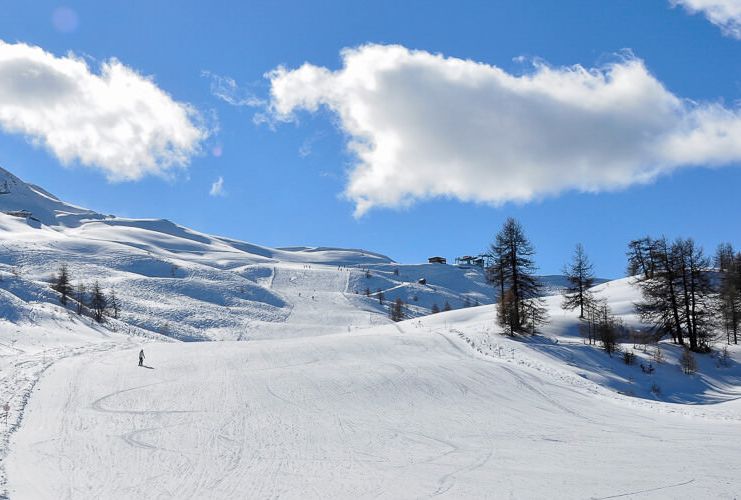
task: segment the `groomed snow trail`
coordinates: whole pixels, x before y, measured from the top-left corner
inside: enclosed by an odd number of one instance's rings
[[[455,335],[398,331],[387,327],[364,333],[266,341],[147,345],[147,368],[136,367],[136,350],[88,354],[61,361],[48,369],[26,411],[24,424],[15,435],[7,465],[10,498],[413,498],[443,496],[455,498],[733,498],[741,491],[740,424],[667,415],[598,399],[513,365],[475,356]]]

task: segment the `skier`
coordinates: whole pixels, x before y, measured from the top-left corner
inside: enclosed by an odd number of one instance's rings
[[[141,349],[139,355],[139,366],[141,367],[143,366],[143,362],[145,357],[143,349]]]

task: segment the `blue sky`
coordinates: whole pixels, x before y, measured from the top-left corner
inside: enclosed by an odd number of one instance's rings
[[[155,86],[178,103],[188,103],[203,136],[196,141],[200,152],[185,151],[187,167],[166,168],[166,178],[156,173],[110,180],[119,162],[107,170],[95,165],[109,160],[71,156],[65,166],[58,150],[33,144],[32,133],[0,130],[0,165],[69,201],[107,213],[135,217],[162,217],[204,231],[271,246],[308,245],[359,247],[382,252],[401,262],[420,262],[430,255],[455,256],[483,251],[508,215],[520,219],[536,248],[542,273],[558,273],[578,242],[583,243],[601,277],[622,276],[627,241],[643,235],[692,236],[712,252],[721,240],[740,246],[741,163],[734,147],[722,144],[710,153],[699,152],[689,168],[677,156],[696,154],[694,150],[652,152],[645,157],[673,165],[647,183],[630,181],[611,185],[594,164],[588,193],[575,172],[564,185],[552,186],[570,167],[561,158],[578,158],[588,142],[533,158],[514,155],[507,166],[501,158],[491,158],[502,170],[478,190],[470,170],[460,171],[469,184],[463,191],[446,190],[457,169],[438,165],[450,179],[421,193],[400,192],[393,196],[359,179],[357,196],[347,198],[348,177],[361,160],[345,147],[358,131],[341,114],[355,105],[389,104],[379,122],[360,125],[375,132],[391,122],[404,140],[426,134],[424,122],[406,120],[408,111],[383,95],[365,103],[359,90],[335,99],[338,78],[329,83],[316,111],[282,98],[288,113],[269,117],[269,123],[255,123],[255,115],[266,114],[274,81],[263,75],[281,66],[300,84],[294,70],[307,61],[312,69],[339,72],[344,65],[340,50],[376,43],[383,55],[390,44],[449,58],[475,61],[517,77],[536,74],[539,60],[563,77],[570,67],[603,68],[629,60],[641,60],[645,73],[664,87],[658,98],[681,98],[681,123],[696,122],[699,111],[711,109],[736,122],[727,133],[738,132],[738,102],[741,97],[741,41],[705,17],[664,1],[508,1],[443,3],[426,1],[332,2],[144,2],[1,2],[0,41],[37,46],[61,59],[71,52],[86,59],[91,73],[101,72],[100,65],[113,57],[140,75],[152,76]],[[547,180],[536,168],[524,182],[535,191],[524,197],[513,194],[506,178],[522,162],[538,160],[548,171]],[[252,105],[235,106],[214,95],[215,83],[234,80],[232,99],[249,97]],[[420,178],[428,167],[410,146],[402,166]],[[434,118],[451,119],[450,130],[466,130],[457,111],[442,112]],[[445,61],[429,60],[431,78],[445,74]],[[359,197],[374,202],[360,218],[355,213]],[[609,127],[620,121],[607,111],[596,123]],[[466,142],[467,149],[489,140],[484,132]],[[597,147],[585,162],[611,153]],[[456,159],[455,144],[449,144],[442,156]],[[223,178],[222,194],[212,193],[212,183]],[[442,89],[442,95],[455,94],[459,82]],[[174,110],[167,123],[188,120]],[[460,94],[474,110],[477,96]],[[616,129],[619,135],[634,122],[632,117]],[[482,161],[462,152],[460,162]],[[381,167],[377,158],[366,161],[377,172]],[[674,131],[659,124],[656,136]],[[425,102],[425,86],[419,87],[420,103]],[[483,179],[488,175],[484,164],[477,167]],[[416,53],[402,53],[414,65]],[[573,117],[556,108],[568,124]],[[535,134],[531,140],[555,141]],[[519,125],[520,110],[510,120]],[[407,68],[398,77],[411,75]]]

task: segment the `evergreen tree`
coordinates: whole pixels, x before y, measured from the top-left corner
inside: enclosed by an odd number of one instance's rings
[[[443,307],[443,311],[451,311],[452,309],[452,308],[449,302],[446,300]]]
[[[385,297],[383,291],[379,288],[376,293],[377,293],[377,297],[380,305],[384,305],[384,301]]]
[[[431,308],[431,312],[432,314],[436,314],[440,312],[440,310],[439,306],[435,303],[434,303]]]
[[[109,303],[113,318],[117,320],[119,316],[120,306],[117,297],[115,293],[115,289],[111,288],[108,299],[108,303]]]
[[[60,294],[60,304],[66,305],[69,297],[72,293],[72,287],[69,275],[67,264],[62,264],[57,275],[52,279],[52,288]]]
[[[514,313],[515,305],[512,292],[511,290],[506,290],[502,296],[500,296],[497,306],[497,315],[500,326],[505,329],[505,332],[510,335],[514,335],[515,331]]]
[[[508,293],[507,304],[503,309],[506,314],[499,319],[508,328],[510,333],[524,332],[528,331],[534,332],[539,324],[546,320],[545,308],[540,298],[541,288],[535,274],[537,270],[533,258],[535,252],[530,242],[526,237],[520,224],[514,218],[508,218],[497,235],[491,249],[493,260],[489,275],[494,277],[494,283],[498,286],[500,294],[500,302],[504,301]]]
[[[97,280],[95,281],[91,290],[90,307],[93,313],[93,317],[97,323],[102,323],[104,320],[104,316],[108,306],[108,301],[103,292]]]
[[[582,245],[578,243],[571,263],[566,266],[563,271],[569,283],[564,292],[564,299],[562,307],[567,310],[572,310],[578,307],[580,311],[579,319],[584,319],[584,312],[585,306],[594,301],[590,289],[594,284],[595,279],[592,265],[587,256]]]
[[[401,298],[397,298],[390,309],[390,316],[391,320],[396,322],[404,320],[404,303]]]

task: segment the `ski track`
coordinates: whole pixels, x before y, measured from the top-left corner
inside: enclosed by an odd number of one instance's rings
[[[48,369],[30,403],[7,462],[10,498],[414,498],[437,497],[617,498],[623,496],[688,498],[729,496],[741,488],[741,465],[729,459],[740,449],[727,438],[740,430],[738,423],[686,418],[622,404],[594,405],[594,395],[577,391],[561,381],[540,379],[518,366],[479,356],[454,334],[385,329],[383,333],[346,334],[276,341],[149,345],[146,359],[156,368],[148,371],[136,366],[136,350],[88,352],[58,361]],[[719,455],[726,458],[723,472],[714,467]],[[635,471],[650,468],[655,474],[636,476]],[[676,469],[675,464],[690,462],[694,465]]]
[[[21,349],[14,348],[17,358],[8,369],[3,370],[0,376],[0,393],[4,398],[3,403],[7,402],[10,407],[6,422],[2,411],[3,420],[0,426],[0,498],[7,498],[7,483],[6,460],[12,436],[20,429],[24,418],[26,408],[39,381],[44,374],[56,361],[75,356],[80,356],[96,352],[107,351],[127,346],[128,342],[119,341],[84,345],[53,347],[37,352],[27,353]]]

